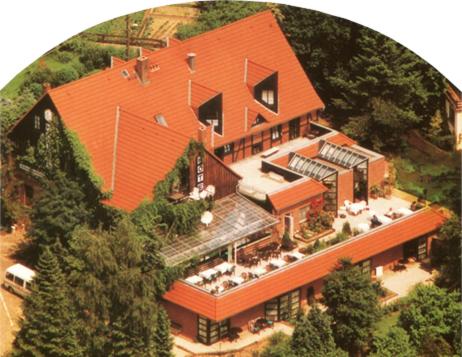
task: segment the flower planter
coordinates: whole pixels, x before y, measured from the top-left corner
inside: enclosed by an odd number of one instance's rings
[[[329,229],[314,235],[308,238],[304,238],[298,231],[294,236],[295,240],[299,240],[305,243],[311,243],[332,233],[336,231],[335,230],[331,228],[332,229]]]

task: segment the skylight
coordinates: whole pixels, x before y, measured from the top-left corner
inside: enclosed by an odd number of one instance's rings
[[[157,123],[166,127],[168,126],[167,123],[166,119],[165,118],[162,114],[157,114],[156,116],[155,114],[155,119],[156,123]]]
[[[292,158],[289,163],[288,168],[296,172],[317,180],[322,180],[327,177],[337,172],[335,169],[316,161],[298,154],[294,154]]]
[[[321,158],[325,160],[341,166],[346,168],[350,168],[354,167],[368,159],[364,156],[346,147],[340,146],[329,142],[325,142],[322,147],[318,155]]]

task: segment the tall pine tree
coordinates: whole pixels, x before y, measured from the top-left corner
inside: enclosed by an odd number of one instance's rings
[[[44,248],[37,266],[38,273],[32,284],[32,293],[24,300],[24,317],[21,322],[19,331],[14,342],[14,349],[12,354],[14,357],[25,356],[71,357],[77,357],[83,355],[78,342],[76,331],[76,321],[74,312],[68,296],[65,278],[59,267],[58,261],[48,248]]]
[[[173,340],[170,334],[170,321],[166,312],[165,309],[160,306],[157,315],[157,321],[154,339],[156,347],[156,357],[172,357]]]

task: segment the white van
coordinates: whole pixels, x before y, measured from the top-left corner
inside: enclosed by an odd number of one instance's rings
[[[15,293],[20,296],[24,297],[31,293],[31,283],[36,273],[32,270],[20,264],[15,264],[6,269],[4,283],[3,281],[3,286],[8,290]]]

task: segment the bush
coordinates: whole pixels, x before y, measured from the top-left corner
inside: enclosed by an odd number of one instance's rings
[[[64,64],[69,62],[71,61],[73,57],[71,53],[64,51],[56,51],[55,53],[55,57],[59,62]]]
[[[294,246],[294,244],[292,240],[291,240],[288,232],[287,231],[283,233],[281,244],[283,250],[292,250]]]
[[[79,78],[79,75],[75,69],[71,67],[66,67],[59,70],[54,73],[53,74],[51,83],[53,87],[59,86],[63,84],[68,83],[75,80]]]
[[[351,236],[352,232],[350,224],[347,220],[343,225],[342,228],[342,233],[347,234],[345,235]]]
[[[346,233],[342,232],[338,232],[335,237],[328,242],[332,245],[333,245],[337,244],[348,239],[349,237]]]

